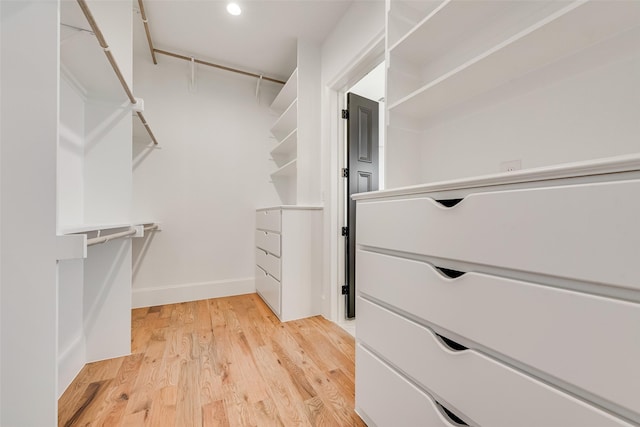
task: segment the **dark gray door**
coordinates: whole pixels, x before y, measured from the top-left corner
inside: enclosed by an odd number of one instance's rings
[[[346,318],[355,318],[355,299],[356,295],[355,284],[356,203],[351,198],[352,194],[378,190],[378,144],[379,126],[378,103],[352,93],[347,93],[347,163],[348,167],[347,186],[347,217],[346,256]]]

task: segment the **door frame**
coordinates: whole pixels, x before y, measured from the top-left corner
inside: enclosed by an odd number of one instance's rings
[[[385,60],[385,41],[384,32],[378,36],[366,47],[333,79],[325,87],[325,92],[328,96],[328,111],[324,112],[329,119],[329,167],[324,170],[330,175],[327,181],[330,185],[327,189],[329,194],[325,196],[330,202],[330,209],[326,216],[328,224],[325,229],[328,234],[329,262],[328,278],[330,302],[330,318],[352,334],[355,330],[355,320],[346,318],[345,299],[341,292],[341,287],[344,283],[345,271],[345,247],[343,239],[339,232],[342,226],[346,226],[345,192],[346,186],[344,179],[340,177],[341,168],[346,167],[346,136],[347,128],[344,121],[340,116],[340,111],[346,108],[346,93],[350,88],[378,65]]]

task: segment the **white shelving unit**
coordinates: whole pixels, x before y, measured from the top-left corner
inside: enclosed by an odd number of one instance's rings
[[[320,187],[320,165],[317,161],[320,155],[320,126],[318,100],[320,96],[320,47],[315,43],[304,40],[297,40],[297,66],[271,104],[271,108],[278,116],[270,131],[276,142],[270,151],[271,159],[275,166],[269,177],[277,192],[282,205],[317,204],[321,202]]]
[[[624,338],[625,334],[612,335],[607,331],[629,328],[631,316],[640,317],[637,271],[624,272],[622,282],[615,274],[627,268],[636,251],[628,238],[638,206],[634,198],[640,166],[640,121],[640,1],[475,1],[453,0],[423,2],[387,0],[386,61],[387,65],[386,190],[356,196],[358,207],[358,313],[356,369],[356,408],[367,424],[419,424],[431,418],[434,424],[508,425],[516,418],[524,425],[556,425],[562,417],[584,425],[634,425],[640,421],[640,406],[633,400],[635,365],[616,360],[640,349],[621,349],[619,344],[604,345],[591,333],[585,343],[595,348],[571,353],[560,348],[580,330],[603,331],[602,340]],[[540,310],[515,309],[511,295],[521,286],[533,291],[555,294],[542,304],[549,309],[553,298],[567,297],[555,314],[545,313],[550,326],[540,329]],[[478,286],[482,280],[505,281],[505,287],[484,303],[470,294],[489,295]],[[526,343],[519,354],[489,344],[501,327],[508,331],[503,342],[510,347],[519,339]],[[607,314],[590,305],[583,320],[566,313],[582,301],[599,301]],[[485,410],[480,394],[509,408],[510,415]],[[542,412],[520,403],[561,398]],[[493,327],[479,327],[480,317],[470,314],[475,309],[492,315]],[[494,368],[519,375],[523,385],[501,380]],[[451,378],[464,370],[465,361],[484,358],[492,365],[473,362],[453,383]],[[405,405],[400,421],[389,415],[397,405]],[[531,293],[522,299],[522,307],[532,308]],[[615,320],[623,306],[633,315]],[[573,272],[559,273],[577,259]],[[492,338],[466,335],[489,331]],[[509,314],[495,316],[501,307],[508,307]],[[612,221],[623,231],[614,236]],[[544,338],[531,347],[541,329]],[[558,333],[558,344],[551,344],[553,333]],[[598,355],[588,362],[584,354]],[[442,416],[457,415],[444,423]],[[578,339],[568,344],[575,351]],[[612,256],[606,248],[619,248]],[[520,163],[522,171],[509,168]],[[481,393],[468,392],[477,386]]]
[[[416,118],[423,118],[515,79],[530,71],[555,61],[639,24],[638,15],[633,13],[633,4],[622,6],[591,1],[586,3],[575,2],[541,20],[447,72],[429,81],[419,80],[420,87],[397,101],[391,100],[390,111]],[[406,60],[417,57],[421,64],[426,64],[432,56],[430,50],[436,48],[435,40],[442,41],[434,35],[442,32],[459,11],[444,13],[455,6],[442,8],[442,13],[435,13],[432,26],[430,20],[417,29],[396,50],[391,50],[392,63],[396,56]],[[474,3],[452,2],[458,9],[475,8],[473,22],[460,24],[465,30],[484,21],[484,16],[496,14],[496,7],[482,9],[483,2]],[[420,40],[434,40],[433,44],[424,47],[424,54],[420,56]],[[518,2],[497,2],[513,9]],[[421,75],[428,75],[424,66]],[[602,16],[607,16],[609,20],[602,22]],[[555,39],[564,41],[554,44]],[[443,48],[438,44],[437,49]]]
[[[58,262],[59,305],[58,349],[58,393],[62,393],[85,363],[130,354],[130,324],[132,259],[131,238],[144,236],[146,222],[134,222],[131,217],[132,185],[132,148],[133,130],[132,105],[80,7],[76,2],[60,2],[60,81],[59,130],[57,184],[57,234],[67,236],[80,250],[75,249],[76,259],[69,257]],[[87,5],[103,35],[127,85],[131,88],[133,82],[132,13],[126,2],[102,2],[90,0]],[[94,240],[92,246],[87,246],[87,239],[112,235],[109,239]]]
[[[532,123],[545,103],[559,106],[551,88],[555,84],[569,88],[584,73],[591,72],[595,75],[601,66],[622,67],[619,62],[639,57],[640,3],[624,1],[522,2],[487,1],[470,2],[449,0],[440,2],[412,2],[390,1],[387,8],[387,92],[388,124],[387,131],[389,167],[387,174],[390,186],[419,184],[431,181],[498,172],[499,163],[516,156],[527,157],[517,148],[518,142],[510,140],[499,141],[501,135],[490,128],[516,128],[509,123],[512,117]],[[485,140],[487,151],[494,151],[492,169],[484,166],[462,172],[454,165],[446,170],[448,164],[434,158],[437,153],[457,151],[444,140],[455,138],[458,148],[472,146],[481,151]],[[536,125],[537,133],[548,127],[547,141],[558,137],[558,144],[574,144],[581,134],[568,126],[572,118],[568,117],[563,128],[561,123],[553,126]],[[546,90],[538,99],[540,105],[528,111],[521,107],[507,108],[501,124],[491,109],[502,103],[506,104]],[[530,164],[523,158],[524,167],[539,167],[572,161],[589,160],[592,156],[538,159]],[[462,130],[473,128],[462,123],[483,114],[492,115],[484,125],[476,124],[473,141],[462,139]],[[628,142],[619,142],[622,147],[596,156],[605,157],[629,153]],[[586,113],[606,119],[613,108],[625,109],[615,105],[603,105],[600,116],[592,109]],[[606,91],[607,79],[594,77],[593,91]],[[453,122],[459,122],[458,130],[443,138],[444,127]],[[560,101],[567,104],[566,112],[575,110],[568,96]],[[629,79],[634,65],[628,65],[625,78]],[[430,158],[441,165],[430,168]],[[601,101],[595,98],[591,101],[596,105]]]
[[[274,172],[270,176],[284,204],[295,204],[296,200],[297,170],[298,112],[298,69],[296,68],[291,75],[271,105],[271,109],[280,115],[271,129],[271,133],[276,137],[277,145],[269,152],[278,169]]]

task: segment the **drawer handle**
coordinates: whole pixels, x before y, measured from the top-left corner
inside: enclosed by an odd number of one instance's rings
[[[441,199],[435,200],[435,201],[448,208],[454,207],[455,206],[460,203],[463,199],[464,198],[457,198],[453,199]]]
[[[468,350],[468,347],[462,345],[448,338],[436,333],[437,334],[435,334],[444,345],[448,348],[453,351],[461,351]]]
[[[453,424],[457,426],[468,426],[468,424],[455,414],[437,401],[435,401],[435,402],[437,406],[440,410],[443,415]]]
[[[466,272],[451,269],[440,267],[435,266],[436,270],[444,276],[448,278],[454,279],[459,277],[465,274]]]

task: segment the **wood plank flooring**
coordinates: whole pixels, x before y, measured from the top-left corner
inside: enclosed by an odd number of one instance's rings
[[[59,400],[59,426],[175,426],[182,427],[215,426],[366,426],[354,411],[354,379],[355,351],[353,338],[336,325],[319,316],[285,323],[281,323],[256,294],[245,295],[132,310],[132,354],[125,357],[87,364]]]

